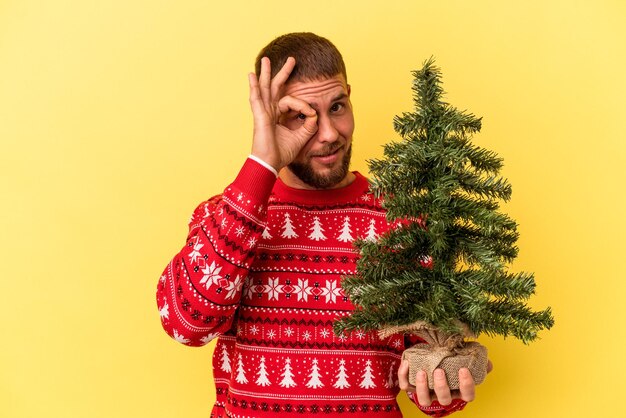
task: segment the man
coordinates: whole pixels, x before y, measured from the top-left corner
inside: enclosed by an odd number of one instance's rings
[[[408,365],[399,361],[407,342],[402,334],[381,340],[376,333],[355,332],[349,335],[335,335],[331,329],[336,318],[349,314],[353,306],[340,288],[341,276],[353,273],[357,257],[352,244],[355,238],[373,239],[390,228],[379,200],[369,192],[367,180],[359,173],[349,171],[354,121],[344,62],[338,50],[328,40],[309,33],[293,33],[276,38],[261,51],[256,61],[256,74],[249,74],[250,103],[254,120],[252,151],[234,182],[221,194],[199,205],[192,216],[187,243],[166,268],[158,284],[157,301],[165,331],[176,340],[190,346],[201,346],[218,337],[212,361],[217,398],[210,417],[255,417],[306,416],[319,413],[355,417],[376,416],[401,417],[395,396],[404,389],[423,412],[440,417],[463,408],[474,396],[474,383],[467,369],[460,370],[460,393],[451,393],[441,369],[435,373],[435,390],[429,391],[424,374],[418,374],[417,387],[408,385]]]

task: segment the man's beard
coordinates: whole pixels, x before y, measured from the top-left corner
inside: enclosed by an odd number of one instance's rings
[[[306,163],[294,162],[290,163],[288,167],[292,173],[298,177],[304,183],[316,189],[326,189],[331,188],[342,181],[347,176],[350,164],[352,147],[350,144],[343,157],[340,166],[334,169],[329,173],[325,175],[321,175],[315,172],[310,162]],[[323,151],[319,154],[326,155],[331,154],[338,149],[331,146],[329,149]]]

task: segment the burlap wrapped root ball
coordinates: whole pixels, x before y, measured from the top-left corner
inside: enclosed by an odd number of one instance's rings
[[[449,387],[454,390],[459,388],[459,382],[458,371],[462,368],[468,368],[476,384],[482,383],[487,374],[487,366],[488,360],[486,347],[476,342],[465,342],[463,346],[450,350],[444,347],[436,347],[429,344],[418,344],[408,349],[403,352],[402,359],[409,361],[409,383],[415,387],[416,375],[418,371],[423,370],[427,372],[428,385],[430,389],[434,389],[433,371],[438,368],[443,369],[445,372]]]
[[[399,332],[407,332],[417,335],[426,342],[414,345],[403,352],[402,359],[409,361],[409,383],[415,386],[417,372],[423,369],[426,373],[429,388],[434,389],[433,371],[438,368],[445,370],[448,384],[451,390],[459,389],[459,382],[458,371],[462,368],[468,368],[476,384],[482,383],[487,375],[488,361],[488,355],[487,348],[476,342],[463,340],[472,335],[466,327],[462,327],[462,334],[449,334],[441,331],[436,328],[422,322],[406,326],[388,328],[380,332],[381,338]]]

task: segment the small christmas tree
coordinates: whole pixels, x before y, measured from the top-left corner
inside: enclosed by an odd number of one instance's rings
[[[356,307],[355,312],[334,324],[337,334],[357,329],[380,330],[383,337],[396,332],[413,332],[430,343],[416,346],[422,360],[410,361],[409,381],[414,384],[416,369],[426,369],[432,389],[432,371],[439,366],[445,369],[451,388],[458,386],[458,367],[469,367],[477,384],[485,377],[487,365],[486,348],[465,339],[481,334],[513,336],[527,343],[536,339],[538,331],[554,325],[550,308],[534,313],[524,302],[534,293],[535,285],[533,273],[507,273],[507,266],[517,255],[517,224],[505,214],[498,212],[500,200],[508,201],[511,195],[510,183],[498,175],[503,161],[493,152],[471,144],[470,137],[481,129],[481,119],[444,103],[439,70],[430,58],[415,75],[413,85],[415,112],[395,117],[393,126],[403,140],[384,146],[385,159],[369,161],[374,194],[383,197],[388,220],[399,225],[375,241],[361,239],[356,243],[361,255],[356,274],[343,279],[342,286]],[[458,363],[462,349],[472,352],[468,361]],[[422,351],[435,347],[437,353]]]

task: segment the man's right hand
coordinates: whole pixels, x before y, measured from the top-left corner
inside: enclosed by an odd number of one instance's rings
[[[253,73],[249,73],[250,97],[250,103],[254,120],[254,128],[252,150],[252,154],[274,167],[277,171],[292,162],[305,144],[317,131],[317,113],[308,103],[291,96],[283,96],[284,87],[287,80],[296,63],[294,58],[289,57],[279,72],[271,79],[271,67],[270,60],[264,56],[261,61],[261,69],[259,78]],[[286,117],[300,118],[303,122],[295,129],[290,129],[280,123]]]

